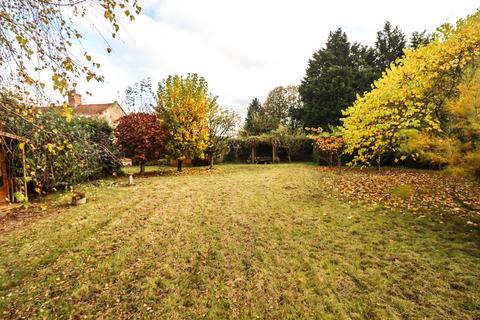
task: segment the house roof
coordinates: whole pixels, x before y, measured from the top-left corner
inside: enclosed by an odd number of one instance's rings
[[[100,115],[104,112],[109,108],[116,104],[116,102],[112,102],[114,103],[96,104],[84,104],[80,105],[73,109],[74,114],[75,113],[92,116],[99,115]]]
[[[82,104],[72,108],[74,114],[79,114],[89,116],[98,116],[102,114],[108,109],[116,105],[125,113],[125,112],[121,106],[115,101],[116,102],[97,104]],[[63,110],[63,106],[55,105],[53,106],[47,106],[47,108],[54,108],[59,110]]]

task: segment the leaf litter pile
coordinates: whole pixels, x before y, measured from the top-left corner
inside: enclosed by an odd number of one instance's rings
[[[373,169],[336,169],[320,167],[315,169],[327,173],[324,177],[325,186],[332,191],[332,196],[340,200],[358,200],[378,204],[390,209],[406,209],[414,212],[425,213],[431,212],[448,213],[453,213],[457,215],[480,215],[480,182],[450,175],[441,172],[410,169],[384,168],[380,171]]]

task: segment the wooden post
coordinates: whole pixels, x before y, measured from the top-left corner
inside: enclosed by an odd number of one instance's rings
[[[26,165],[25,152],[23,147],[22,150],[22,165],[23,169],[24,187],[25,197],[25,201],[28,202],[28,195],[27,184],[26,169]]]

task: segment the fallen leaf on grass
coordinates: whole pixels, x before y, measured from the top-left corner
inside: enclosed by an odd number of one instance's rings
[[[333,168],[328,170],[324,168],[315,170],[327,172],[322,176],[324,184],[331,192],[333,196],[341,200],[358,200],[381,205],[391,209],[405,209],[416,212],[428,212],[433,210],[448,213],[454,213],[458,215],[476,213],[480,213],[480,184],[476,181],[458,177],[446,176],[443,172],[422,170],[389,168],[380,171],[373,169],[341,169]],[[328,171],[335,171],[339,174],[332,173]]]

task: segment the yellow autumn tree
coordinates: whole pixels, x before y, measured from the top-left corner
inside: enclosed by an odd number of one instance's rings
[[[33,85],[38,89],[42,89],[49,83],[62,94],[66,94],[69,89],[76,86],[80,76],[84,76],[87,81],[93,80],[102,81],[103,77],[97,72],[101,65],[95,61],[90,53],[84,52],[83,58],[73,51],[75,46],[84,47],[82,43],[82,30],[89,22],[100,24],[101,28],[93,26],[97,30],[105,30],[106,34],[99,34],[106,43],[106,51],[111,52],[112,48],[108,44],[106,35],[111,34],[112,38],[116,37],[120,29],[124,27],[125,18],[134,22],[136,16],[142,11],[138,0],[98,0],[94,1],[76,0],[57,0],[53,1],[39,0],[0,0],[0,85],[9,87],[12,83],[17,90]],[[41,70],[51,74],[51,82],[46,82],[39,77]]]
[[[448,165],[448,170],[457,173],[466,173],[480,177],[480,67],[476,64],[464,72],[462,81],[456,89],[459,95],[447,101],[444,116],[444,129],[440,133],[430,132],[425,132],[414,129],[405,130],[403,133],[403,142],[401,145],[401,151],[407,153],[414,154],[421,160],[436,164],[440,166]]]
[[[472,67],[480,54],[480,12],[477,13],[459,21],[453,26],[446,24],[439,28],[434,41],[415,50],[406,49],[404,57],[393,63],[373,85],[371,91],[357,98],[353,105],[344,111],[342,134],[346,143],[346,153],[354,155],[352,165],[367,165],[379,160],[382,155],[394,153],[403,160],[408,154],[402,154],[401,145],[405,138],[405,130],[415,130],[430,136],[440,136],[448,124],[447,105],[458,96],[465,69]]]
[[[207,119],[207,115],[209,110],[212,105],[213,99],[208,92],[207,82],[201,77],[195,74],[190,74],[186,77],[178,76],[170,76],[159,84],[158,95],[158,105],[157,109],[161,123],[164,128],[166,133],[165,150],[167,157],[177,160],[178,166],[178,171],[182,171],[182,164],[184,159],[204,158],[204,152],[208,146],[209,138],[209,131]]]

